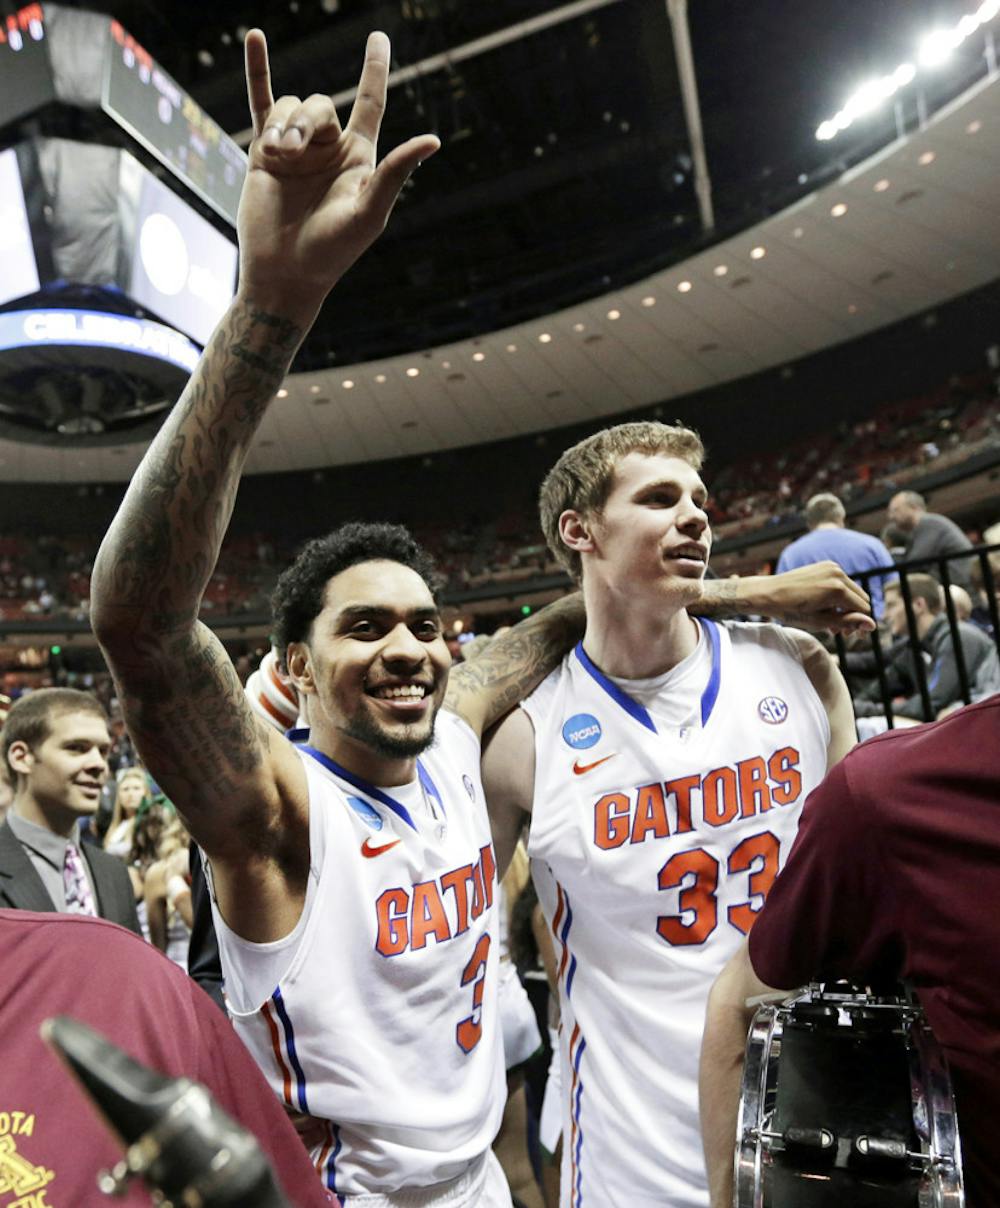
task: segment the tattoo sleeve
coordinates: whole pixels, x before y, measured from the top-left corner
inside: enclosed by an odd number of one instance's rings
[[[688,613],[698,616],[725,618],[737,616],[743,613],[754,611],[751,598],[747,591],[748,580],[744,578],[729,578],[704,581],[703,594],[699,600],[688,607]]]
[[[545,607],[528,620],[520,622],[490,644],[482,654],[468,663],[462,663],[452,671],[445,705],[466,719],[481,733],[532,691],[558,664],[561,659],[584,634],[585,613],[581,594],[575,593]]]
[[[186,389],[144,457],[97,555],[92,580],[92,622],[117,684],[126,719],[145,761],[167,790],[183,800],[194,792],[223,799],[260,758],[265,742],[246,707],[240,682],[220,643],[197,620],[201,599],[212,574],[233,508],[240,475],[254,435],[304,333],[301,327],[238,297],[215,332]]]

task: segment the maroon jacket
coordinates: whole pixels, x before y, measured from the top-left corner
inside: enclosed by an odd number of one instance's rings
[[[94,1182],[99,1169],[113,1167],[123,1155],[121,1146],[108,1130],[85,1095],[38,1034],[42,1022],[63,1013],[89,1025],[140,1062],[166,1075],[187,1076],[205,1085],[226,1112],[257,1136],[290,1202],[298,1208],[331,1208],[335,1203],[322,1186],[305,1149],[269,1086],[219,1008],[176,966],[136,935],[104,920],[84,916],[0,909],[0,1169],[5,1169],[4,1156],[17,1164],[21,1179],[10,1198],[0,1189],[0,1207],[44,1188],[45,1202],[55,1208],[78,1208],[103,1201]],[[142,1183],[134,1183],[120,1203],[128,1208],[153,1204]]]
[[[749,937],[752,968],[767,985],[791,989],[816,977],[905,978],[913,983],[952,1069],[965,1164],[969,1208],[1000,1205],[1000,1165],[995,1161],[996,1125],[1000,1114],[1000,696],[993,696],[933,724],[887,733],[854,748],[807,800],[796,840]]]

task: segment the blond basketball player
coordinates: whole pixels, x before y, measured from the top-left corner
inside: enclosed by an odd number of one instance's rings
[[[565,452],[541,488],[542,521],[550,546],[582,586],[588,620],[583,641],[499,729],[485,752],[484,777],[501,862],[525,814],[530,813],[529,856],[546,871],[537,884],[558,948],[564,1107],[562,1204],[642,1207],[701,1208],[709,1203],[697,1111],[697,1063],[707,995],[715,976],[746,935],[792,843],[804,798],[854,741],[853,715],[844,683],[819,643],[803,632],[766,625],[722,624],[689,616],[686,606],[699,595],[711,547],[700,441],[692,431],[655,423],[634,423],[605,430]]]

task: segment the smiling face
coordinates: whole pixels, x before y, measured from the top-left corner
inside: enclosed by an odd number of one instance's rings
[[[145,776],[140,773],[134,773],[122,776],[117,785],[116,801],[121,805],[123,816],[128,817],[133,817],[146,794],[146,785]]]
[[[32,747],[20,740],[11,744],[8,759],[14,772],[20,773],[15,803],[19,813],[61,834],[67,834],[77,818],[95,813],[99,804],[102,786],[109,772],[107,759],[111,744],[108,726],[99,715],[89,712],[67,711],[53,713],[48,719],[48,735]]]
[[[697,471],[685,460],[660,454],[649,455],[636,452],[625,455],[616,465],[611,489],[600,514],[580,518],[587,539],[580,548],[585,584],[603,585],[615,594],[639,603],[646,598],[683,605],[699,597],[711,546],[711,534],[705,508],[708,493]],[[574,527],[571,520],[564,531],[571,536]]]
[[[399,563],[380,560],[355,564],[333,577],[326,586],[323,608],[313,622],[308,641],[289,645],[288,667],[298,687],[317,703],[309,715],[316,735],[326,737],[332,755],[354,771],[377,781],[386,774],[383,764],[409,760],[431,744],[437,711],[443,702],[451,659],[442,631],[438,609],[424,580],[414,571]]]

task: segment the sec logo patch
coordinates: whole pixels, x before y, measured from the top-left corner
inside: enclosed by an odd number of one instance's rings
[[[589,714],[578,714],[569,718],[564,724],[562,731],[562,735],[565,742],[574,749],[579,750],[587,749],[594,746],[600,739],[602,735],[602,728],[597,718]]]
[[[774,696],[769,696],[764,698],[758,703],[757,710],[760,717],[764,722],[774,725],[782,723],[787,719],[789,710],[787,705],[781,698]]]

